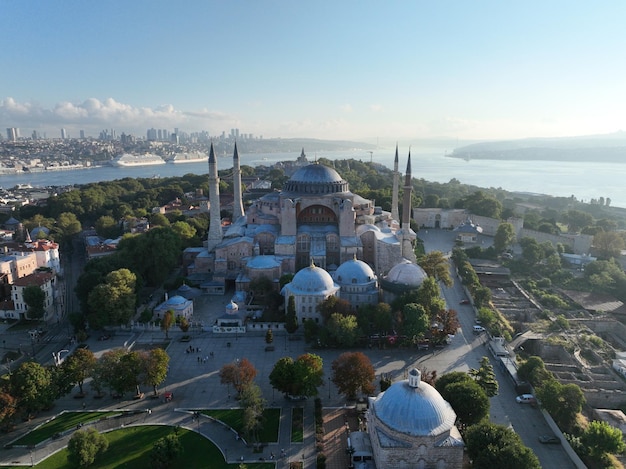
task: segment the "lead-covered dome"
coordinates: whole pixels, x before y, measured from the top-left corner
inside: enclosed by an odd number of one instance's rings
[[[427,275],[423,268],[405,259],[402,262],[394,266],[385,277],[385,281],[392,284],[412,288],[418,288],[427,277]]]
[[[330,274],[323,269],[314,265],[302,269],[296,273],[289,285],[290,290],[295,293],[305,293],[309,292],[314,293],[323,293],[337,289]]]
[[[311,164],[297,170],[284,185],[283,192],[302,194],[302,195],[311,194],[328,194],[346,192],[348,191],[348,183],[332,168],[317,163]]]
[[[336,271],[334,276],[338,283],[342,285],[357,284],[366,284],[376,279],[374,272],[368,264],[360,260],[353,259],[342,263]]]
[[[413,436],[434,436],[439,435],[449,430],[454,426],[456,415],[450,404],[446,401],[434,387],[420,380],[419,371],[414,369],[409,374],[409,379],[395,383],[382,393],[372,400],[371,406],[378,419],[393,430]]]

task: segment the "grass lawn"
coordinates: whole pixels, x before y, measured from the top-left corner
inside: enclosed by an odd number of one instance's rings
[[[300,407],[292,408],[292,414],[291,437],[291,443],[303,443],[304,410],[304,409]]]
[[[174,427],[162,426],[140,426],[131,427],[104,433],[109,442],[108,450],[98,457],[93,466],[102,469],[128,468],[137,469],[154,469],[150,459],[150,453],[155,441],[175,431]],[[211,469],[235,469],[239,463],[227,464],[218,448],[212,443],[195,432],[179,428],[178,433],[184,452],[177,459],[171,467],[192,468],[199,468],[206,467],[209,460]],[[67,450],[64,449],[43,461],[34,467],[40,469],[74,469],[67,461]],[[275,463],[252,463],[246,465],[250,469],[275,469]]]
[[[104,416],[117,414],[120,412],[66,412],[61,414],[49,422],[32,431],[13,443],[15,445],[34,445],[51,437],[55,434],[75,427],[79,424],[97,420]]]
[[[265,423],[259,434],[259,440],[264,443],[272,443],[278,441],[278,437],[280,414],[280,409],[276,408],[270,408],[264,410],[263,416],[265,420]],[[212,409],[200,411],[201,413],[210,416],[223,422],[231,427],[239,433],[243,433],[243,409]]]

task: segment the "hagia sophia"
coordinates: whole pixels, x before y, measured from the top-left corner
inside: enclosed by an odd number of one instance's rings
[[[387,301],[407,290],[417,288],[426,276],[422,268],[417,265],[414,250],[416,234],[410,227],[411,199],[411,158],[409,152],[403,188],[402,221],[399,216],[398,199],[400,176],[398,169],[398,149],[395,153],[391,212],[384,211],[372,201],[351,192],[348,183],[332,168],[321,164],[308,162],[303,150],[298,162],[300,166],[279,191],[271,192],[254,201],[244,213],[239,153],[235,144],[233,159],[233,178],[234,198],[232,223],[225,228],[221,224],[219,183],[216,156],[212,145],[209,154],[209,185],[210,225],[206,247],[190,253],[195,257],[187,269],[190,274],[201,274],[209,278],[202,287],[208,293],[221,294],[234,287],[235,297],[244,299],[251,281],[262,276],[272,279],[278,291],[279,278],[285,274],[296,274],[282,290],[286,303],[290,295],[295,297],[298,323],[309,319],[321,321],[316,305],[332,295],[349,301],[356,311],[360,305]]]

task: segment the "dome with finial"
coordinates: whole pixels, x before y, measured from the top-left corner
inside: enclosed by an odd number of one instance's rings
[[[303,167],[297,170],[284,185],[283,192],[292,194],[305,195],[318,195],[348,192],[348,183],[338,174],[336,170],[322,164],[314,163]]]
[[[450,430],[454,425],[456,418],[456,414],[450,405],[433,386],[421,381],[421,372],[415,368],[408,372],[408,379],[394,383],[385,391],[371,401],[372,410],[376,413],[378,419],[393,430],[415,436],[434,436]]]

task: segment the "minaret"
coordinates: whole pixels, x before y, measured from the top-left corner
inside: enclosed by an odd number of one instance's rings
[[[242,191],[241,174],[239,158],[236,141],[234,148],[233,165],[233,189],[234,193],[233,206],[233,223],[238,219],[244,215],[242,196]]]
[[[413,241],[416,239],[416,235],[411,231],[410,224],[411,215],[412,185],[411,181],[412,177],[411,172],[411,160],[410,149],[409,151],[405,179],[403,198],[403,209],[401,231],[402,256],[412,262],[416,262],[416,258],[413,245]]]
[[[400,174],[398,170],[399,161],[398,156],[398,145],[396,145],[394,164],[393,179],[392,199],[391,216],[393,220],[400,222],[399,213],[398,203],[399,185],[399,176]]]
[[[217,163],[214,150],[213,144],[211,141],[208,164],[209,162],[209,175],[208,173],[209,189],[210,217],[210,223],[208,235],[208,251],[211,252],[222,240],[223,235],[221,225],[221,210],[219,194],[219,180],[217,167]]]

